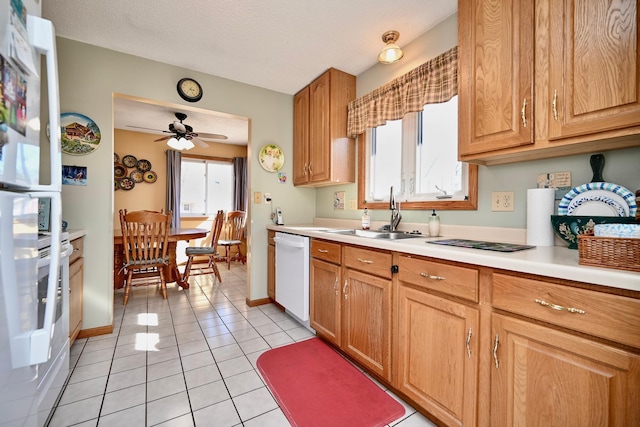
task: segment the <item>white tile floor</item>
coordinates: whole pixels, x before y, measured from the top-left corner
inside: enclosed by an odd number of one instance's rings
[[[246,267],[236,263],[230,271],[221,268],[223,283],[213,282],[211,274],[190,277],[191,289],[181,291],[173,284],[168,285],[168,300],[162,300],[155,286],[135,287],[127,306],[122,306],[122,291],[116,291],[114,312],[115,326],[113,334],[77,340],[71,350],[72,374],[50,422],[50,427],[69,426],[234,426],[261,427],[290,425],[263,381],[255,365],[258,356],[269,349],[309,338],[311,333],[272,304],[249,308],[245,303]],[[401,427],[435,426],[403,401],[405,416],[389,425]]]

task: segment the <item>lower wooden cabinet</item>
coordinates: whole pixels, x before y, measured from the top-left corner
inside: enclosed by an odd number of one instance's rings
[[[342,300],[343,308],[343,317],[342,322],[343,328],[342,347],[344,351],[380,377],[389,380],[391,379],[391,318],[392,284],[390,279],[382,278],[350,269],[346,269],[344,273],[344,280]]]
[[[640,356],[617,348],[540,325],[498,314],[492,314],[493,356],[491,374],[491,427],[524,426],[598,426],[616,427],[640,425]]]
[[[479,355],[479,313],[477,309],[400,284],[398,288],[397,345],[396,353],[397,375],[395,386],[423,408],[450,426],[476,426],[477,374]]]
[[[70,258],[69,273],[69,329],[70,345],[72,345],[81,329],[83,317],[83,296],[84,268],[83,247],[83,238],[79,238],[71,242],[74,249],[74,251]]]
[[[341,344],[341,275],[340,266],[318,259],[312,258],[310,264],[310,276],[311,280],[310,293],[310,324],[313,329],[327,340],[338,346]]]
[[[271,301],[275,301],[276,278],[275,274],[276,252],[274,237],[275,237],[275,232],[270,230],[268,232],[268,243],[267,260],[268,264],[267,275],[267,293]]]

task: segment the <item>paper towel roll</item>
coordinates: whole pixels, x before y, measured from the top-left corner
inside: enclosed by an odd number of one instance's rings
[[[538,246],[554,246],[554,233],[550,218],[554,214],[555,206],[555,188],[537,188],[527,190],[527,244]]]

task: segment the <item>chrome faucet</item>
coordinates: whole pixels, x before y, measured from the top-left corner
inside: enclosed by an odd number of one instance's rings
[[[397,227],[401,220],[400,206],[400,202],[398,202],[396,211],[396,203],[393,188],[391,185],[390,192],[390,204],[391,216],[389,228],[389,231],[394,232],[396,231]]]

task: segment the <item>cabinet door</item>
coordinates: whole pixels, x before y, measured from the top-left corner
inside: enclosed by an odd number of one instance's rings
[[[478,310],[400,284],[398,288],[398,311],[397,388],[449,426],[476,426],[476,420],[479,317]]]
[[[275,258],[276,252],[275,245],[268,244],[268,260],[267,283],[267,289],[268,297],[273,301],[275,301],[275,285],[276,287],[275,278]]]
[[[391,281],[352,270],[346,268],[342,294],[343,314],[343,331],[342,348],[349,354],[382,378],[390,380],[390,354],[391,296]]]
[[[318,182],[330,180],[330,125],[329,121],[331,104],[330,94],[331,72],[326,72],[310,84],[309,105],[309,161],[308,168],[310,176],[310,182]]]
[[[549,92],[543,95],[548,99],[547,118],[549,125],[549,139],[596,133],[602,131],[640,125],[640,47],[638,43],[638,0],[621,0],[617,1],[603,0],[582,1],[568,0],[549,0]]]
[[[80,257],[69,266],[69,287],[70,291],[69,300],[69,331],[71,344],[75,340],[81,328],[83,315],[83,284],[84,258]]]
[[[533,144],[533,48],[534,34],[533,30],[534,2],[530,0],[458,0],[459,26],[459,63],[460,73],[459,102],[459,156]]]
[[[336,345],[340,345],[341,335],[340,325],[341,321],[340,298],[340,266],[313,258],[312,257],[310,265],[310,325],[319,334]]]
[[[528,322],[494,314],[492,318],[492,334],[494,338],[493,363],[491,371],[491,427],[520,426],[607,426],[616,427],[640,425],[640,407],[637,402],[640,391],[640,356],[580,337]]]
[[[294,131],[293,150],[293,177],[294,185],[304,184],[309,181],[308,169],[309,155],[309,100],[310,88],[306,87],[294,96],[294,120],[293,127]]]

